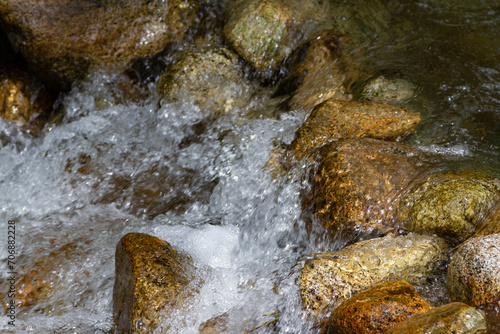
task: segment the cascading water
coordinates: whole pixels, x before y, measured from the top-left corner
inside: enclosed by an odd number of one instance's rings
[[[120,238],[128,232],[143,232],[159,237],[192,256],[197,269],[199,293],[187,302],[186,308],[161,323],[175,333],[197,333],[202,323],[223,314],[228,333],[243,333],[279,316],[280,320],[259,330],[263,333],[313,333],[315,323],[302,315],[294,267],[299,260],[310,253],[336,249],[334,245],[316,240],[321,231],[309,234],[301,217],[301,193],[310,187],[304,176],[309,166],[298,166],[283,176],[273,178],[265,166],[275,145],[292,142],[295,130],[304,122],[305,114],[300,110],[281,113],[277,119],[266,117],[273,114],[269,93],[254,97],[245,108],[236,109],[199,129],[192,125],[202,123],[206,115],[188,99],[177,105],[166,104],[160,107],[153,86],[149,98],[139,103],[107,103],[114,100],[108,84],[120,79],[116,74],[96,73],[77,85],[61,102],[64,112],[63,119],[48,126],[43,134],[35,138],[20,132],[11,124],[0,122],[0,218],[4,231],[0,233],[0,244],[7,245],[7,220],[16,220],[17,269],[26,273],[41,263],[55,274],[45,297],[17,315],[15,333],[107,333],[112,331],[112,292],[114,280],[114,251]],[[439,0],[402,3],[369,2],[375,11],[364,1],[357,1],[350,10],[351,16],[336,28],[346,33],[354,26],[371,71],[389,74],[400,73],[421,88],[419,94],[407,107],[423,113],[423,126],[407,142],[441,157],[440,165],[483,167],[498,173],[499,111],[500,54],[498,46],[499,9],[478,1],[466,8],[468,16]],[[13,331],[4,318],[0,323],[1,332]],[[459,33],[464,19],[469,20],[470,30]],[[1,247],[2,266],[6,266],[7,248]],[[7,270],[1,269],[0,278],[7,279]],[[481,42],[482,35],[492,39],[486,43]],[[148,196],[148,189],[154,189],[156,195]],[[330,11],[339,5],[331,1]],[[382,28],[384,33],[372,35]]]

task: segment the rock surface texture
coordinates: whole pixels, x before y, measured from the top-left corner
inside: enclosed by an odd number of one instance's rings
[[[383,282],[398,279],[404,280],[410,283],[416,283],[425,281],[434,269],[439,267],[446,258],[447,245],[441,238],[410,234],[406,236],[393,237],[392,235],[359,242],[335,252],[329,252],[312,255],[306,262],[298,279],[300,292],[304,308],[318,313],[326,309],[334,309],[347,299],[360,292]]]
[[[387,329],[400,322],[415,315],[423,313],[431,309],[431,305],[421,297],[411,285],[403,281],[389,282],[381,284],[371,289],[357,294],[343,303],[333,311],[327,323],[323,327],[321,334],[369,334],[384,333]]]
[[[113,0],[95,1],[50,0],[44,1],[7,0],[0,2],[0,24],[15,46],[43,81],[54,87],[68,89],[72,82],[84,78],[93,67],[125,65],[135,58],[154,55],[162,51],[170,43],[182,40],[195,20],[197,7],[193,1],[174,0],[166,2],[158,0],[150,1]]]
[[[192,261],[190,257],[178,251],[167,243],[155,237],[140,233],[129,233],[120,240],[116,249],[115,262],[116,266],[115,277],[115,283],[113,291],[113,317],[119,333],[150,333],[158,326],[157,320],[161,314],[183,306],[182,301],[189,297],[188,285],[193,279],[193,270]]]

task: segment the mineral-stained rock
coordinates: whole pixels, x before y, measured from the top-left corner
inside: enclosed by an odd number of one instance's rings
[[[470,334],[486,334],[486,323],[484,317],[484,313],[468,305],[459,302],[455,302],[434,308],[426,313],[416,315],[389,328],[385,333],[388,334],[447,334],[451,333]]]
[[[219,115],[229,111],[236,107],[243,107],[251,95],[250,85],[244,77],[240,68],[237,55],[224,47],[202,49],[186,51],[160,76],[157,87],[158,92],[165,102],[173,103],[181,101],[192,101],[206,113],[210,115]]]
[[[446,258],[447,246],[443,239],[436,237],[415,235],[410,233],[409,235],[395,237],[390,234],[382,238],[377,238],[356,243],[338,251],[315,254],[307,259],[298,279],[300,292],[304,308],[318,313],[326,309],[333,309],[355,294],[386,281],[397,279],[404,280],[412,284],[422,282],[431,276],[433,271],[439,267]]]
[[[420,296],[412,286],[406,282],[402,281],[394,282],[395,281],[381,284],[369,290],[357,294],[347,300],[334,310],[326,323],[323,327],[321,334],[361,334],[382,333],[393,325],[417,314],[424,313],[433,307]]]
[[[115,283],[113,291],[113,314],[118,333],[144,333],[153,331],[158,325],[157,321],[160,314],[178,308],[182,308],[182,302],[191,294],[187,287],[193,278],[193,270],[192,259],[188,256],[179,252],[167,243],[155,237],[140,233],[129,233],[122,238],[118,244],[115,257],[116,270],[115,275]]]
[[[130,0],[118,1],[107,0],[101,1],[86,0],[82,1],[64,0],[30,1],[22,0],[9,0],[0,2],[0,24],[16,47],[44,82],[57,87],[68,88],[72,81],[84,78],[90,68],[114,65],[125,65],[134,59],[159,53],[170,43],[182,40],[195,20],[197,7],[193,1],[175,0],[166,2],[158,0],[148,1],[134,1]]]
[[[410,187],[412,180],[416,179],[421,170],[416,165],[418,161],[411,149],[402,144],[372,139],[354,139],[343,140],[326,145],[320,150],[321,161],[313,182],[313,189],[304,199],[304,210],[311,210],[333,238],[346,237],[352,241],[359,237],[363,237],[384,234],[395,227],[393,218],[400,199]]]
[[[448,277],[447,284],[450,297],[454,300],[466,303],[473,306],[480,306],[497,301],[500,295],[500,233],[486,236],[473,238],[462,244],[454,255],[448,269]]]
[[[369,82],[364,88],[361,96],[368,101],[389,103],[398,105],[410,99],[414,95],[416,88],[413,84],[403,79],[393,78],[390,79],[384,76],[380,76]]]
[[[18,127],[26,130],[36,132],[40,130],[45,124],[51,111],[56,98],[55,94],[49,91],[30,73],[15,63],[4,64],[0,61],[0,117],[6,121],[14,122]]]
[[[416,127],[420,121],[420,115],[417,113],[410,113],[407,109],[380,103],[366,103],[342,101],[331,99],[317,106],[302,126],[297,130],[296,138],[291,145],[291,150],[298,161],[311,152],[316,148],[320,147],[330,140],[351,136],[360,137],[367,137],[381,139],[397,139],[402,138],[414,132]]]
[[[406,209],[401,209],[401,219],[406,221],[404,226],[409,230],[415,232],[436,234],[446,239],[452,243],[460,243],[474,234],[476,230],[482,227],[494,208],[500,200],[500,180],[481,172],[466,170],[437,173],[432,175],[416,190],[408,194],[402,202]]]
[[[354,81],[357,73],[355,69],[358,64],[355,55],[355,48],[347,37],[336,34],[330,30],[319,32],[296,50],[293,55],[289,73],[278,89],[280,93],[291,94],[291,98],[288,102],[288,107],[292,110],[303,109],[308,112],[315,106],[329,99],[349,100],[353,97],[348,93],[349,85]]]

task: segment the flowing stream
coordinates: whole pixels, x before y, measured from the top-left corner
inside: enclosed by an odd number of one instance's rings
[[[273,178],[265,167],[274,145],[292,142],[296,130],[306,118],[302,110],[280,112],[271,95],[273,87],[255,96],[245,108],[236,108],[200,129],[195,127],[205,115],[188,98],[181,104],[161,106],[152,83],[149,98],[139,103],[114,104],[109,84],[121,79],[118,74],[98,72],[76,85],[59,103],[65,111],[63,118],[47,127],[41,135],[33,137],[20,132],[11,124],[0,122],[0,245],[6,245],[8,220],[16,220],[17,264],[19,272],[27,272],[38,266],[48,267],[55,277],[45,298],[34,305],[18,311],[15,333],[108,333],[112,331],[112,299],[115,247],[122,236],[130,232],[142,232],[156,236],[192,256],[197,269],[199,293],[187,303],[186,309],[163,322],[174,333],[197,333],[201,324],[224,313],[229,333],[243,333],[280,316],[279,320],[260,329],[255,333],[316,333],[315,323],[302,315],[296,282],[298,261],[309,253],[336,250],[340,246],[320,240],[321,228],[308,234],[301,218],[301,193],[310,187],[304,175],[312,166],[298,166],[282,177]],[[500,5],[498,1],[465,0],[377,1],[358,0],[350,2],[330,1],[326,5],[335,28],[354,37],[360,47],[367,76],[353,87],[357,95],[366,81],[380,74],[404,78],[419,87],[417,96],[404,105],[411,110],[421,112],[423,121],[416,134],[407,139],[406,143],[436,154],[443,169],[478,167],[498,176],[500,168]],[[2,280],[6,279],[7,248],[1,247]],[[0,321],[0,332],[12,331],[5,318]]]

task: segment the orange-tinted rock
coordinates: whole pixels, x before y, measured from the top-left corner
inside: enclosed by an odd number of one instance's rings
[[[347,300],[334,310],[323,328],[320,334],[368,334],[383,333],[395,324],[415,315],[423,313],[431,309],[431,305],[421,297],[411,285],[403,281],[397,282],[389,282],[381,284],[369,290],[357,294]]]
[[[294,52],[289,74],[284,80],[279,89],[283,93],[292,93],[288,105],[291,110],[303,109],[309,112],[313,107],[322,102],[330,99],[349,100],[353,97],[348,93],[350,84],[354,81],[357,73],[355,69],[358,65],[353,44],[347,37],[336,34],[332,31],[328,30],[316,34]]]
[[[394,228],[394,218],[400,199],[410,187],[411,182],[417,177],[420,171],[416,166],[418,161],[416,157],[412,156],[414,152],[403,144],[372,139],[348,139],[332,143],[325,146],[320,150],[320,164],[313,181],[313,189],[304,201],[304,209],[312,208],[312,212],[334,238],[341,235],[352,241],[359,237],[363,237],[383,234]]]
[[[484,305],[498,301],[500,294],[500,234],[493,234],[491,235],[477,237],[470,239],[461,245],[453,256],[452,260],[448,268],[448,276],[447,285],[450,296],[453,300],[466,303],[476,307]]]
[[[413,133],[420,120],[420,115],[416,113],[410,113],[407,109],[380,103],[365,103],[334,100],[329,100],[316,107],[306,121],[298,130],[296,134],[296,139],[292,142],[291,147],[293,154],[298,161],[330,140],[351,136],[393,140],[397,140]]]
[[[195,21],[197,8],[193,1],[116,1],[90,1],[54,0],[42,1],[8,0],[0,3],[0,23],[12,42],[43,81],[55,87],[69,88],[72,81],[84,78],[91,68],[115,65],[124,66],[135,58],[157,54],[163,50],[170,43],[180,41],[185,37],[190,27]]]
[[[158,318],[164,312],[168,312],[174,309],[182,308],[184,300],[191,295],[193,291],[188,291],[187,286],[193,279],[193,270],[192,259],[187,255],[179,252],[166,242],[155,237],[140,233],[129,233],[123,237],[117,245],[115,259],[116,268],[115,275],[115,282],[113,292],[113,317],[119,333],[150,333],[158,326]]]
[[[6,121],[14,122],[18,127],[26,130],[36,132],[40,130],[45,124],[51,111],[56,98],[54,94],[45,89],[32,74],[15,64],[4,64],[0,62],[0,117]]]
[[[484,313],[466,304],[456,302],[436,307],[425,313],[417,315],[399,323],[388,329],[385,333],[388,334],[447,334],[452,333],[475,334],[487,334]]]

